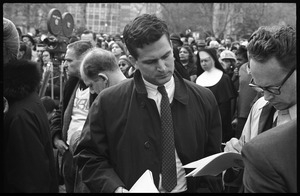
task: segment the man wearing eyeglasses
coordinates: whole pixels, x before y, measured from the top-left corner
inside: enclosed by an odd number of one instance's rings
[[[256,31],[251,36],[247,47],[248,51],[250,70],[252,77],[249,86],[262,93],[264,96],[257,100],[253,106],[249,114],[240,139],[234,138],[227,142],[224,151],[241,153],[243,145],[242,138],[246,143],[262,132],[274,127],[288,122],[297,118],[296,73],[296,32],[294,28],[290,26],[273,26],[271,27],[261,27]],[[224,182],[241,189],[242,177],[243,171],[231,169],[227,170],[224,176]],[[268,189],[266,184],[273,182],[279,183],[286,180],[282,180],[280,176],[277,180],[272,179],[268,179],[267,173],[263,178],[269,180],[263,182],[265,186],[255,189],[264,192],[273,192],[274,190]],[[278,158],[283,163],[280,165],[290,168],[294,167],[293,162],[288,164],[285,160]],[[244,181],[246,180],[248,184],[245,190],[249,191],[250,180],[244,176]],[[279,185],[271,184],[275,187],[279,187],[277,192],[284,192],[289,189],[281,190]],[[247,164],[249,160],[253,163],[254,157],[247,157]],[[287,144],[280,145],[281,150],[285,148]],[[280,158],[281,151],[279,150],[278,154]],[[296,144],[290,144],[296,148]],[[296,154],[290,154],[296,158]],[[290,176],[287,178],[292,178],[295,176]],[[263,141],[267,143],[271,141]],[[260,176],[255,176],[259,179]],[[254,192],[255,190],[250,190]]]

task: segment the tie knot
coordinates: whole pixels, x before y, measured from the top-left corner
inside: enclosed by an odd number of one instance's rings
[[[164,85],[162,86],[160,86],[157,88],[159,92],[163,95],[167,95],[167,93]]]

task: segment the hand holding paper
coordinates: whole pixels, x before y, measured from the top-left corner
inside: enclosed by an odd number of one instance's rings
[[[215,176],[219,174],[223,171],[229,168],[234,167],[238,167],[242,168],[243,167],[243,163],[241,154],[230,152],[222,152],[204,158],[194,162],[192,162],[188,164],[183,166],[183,168],[197,168],[193,170],[193,171],[186,175],[186,177],[190,177],[209,175]]]

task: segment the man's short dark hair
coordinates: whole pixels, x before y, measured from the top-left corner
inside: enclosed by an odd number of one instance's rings
[[[274,57],[279,61],[282,67],[288,71],[296,66],[296,30],[292,26],[286,25],[279,26],[262,26],[252,34],[248,41],[247,47],[249,55],[249,59],[253,59],[259,62],[263,63]]]
[[[67,49],[72,49],[70,48],[74,49],[75,53],[75,54],[78,60],[85,52],[86,52],[93,47],[90,41],[86,41],[80,40],[69,44],[67,47]]]
[[[237,57],[239,54],[241,56],[248,61],[247,50],[248,49],[244,46],[242,44],[237,50],[235,53]]]
[[[127,48],[130,54],[131,54],[136,60],[138,56],[137,52],[137,48],[143,48],[145,44],[146,45],[150,44],[157,41],[158,40],[164,35],[166,35],[170,43],[170,37],[168,29],[166,22],[160,19],[155,15],[145,14],[142,15],[135,18],[135,19],[125,26],[123,33],[123,38]]]

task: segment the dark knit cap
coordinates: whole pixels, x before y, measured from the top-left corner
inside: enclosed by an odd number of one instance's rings
[[[55,101],[50,97],[49,96],[45,96],[41,98],[41,100],[47,112],[52,112],[56,107]]]
[[[182,45],[183,45],[183,42],[181,40],[179,35],[174,33],[173,32],[170,36],[170,40],[177,41]]]

